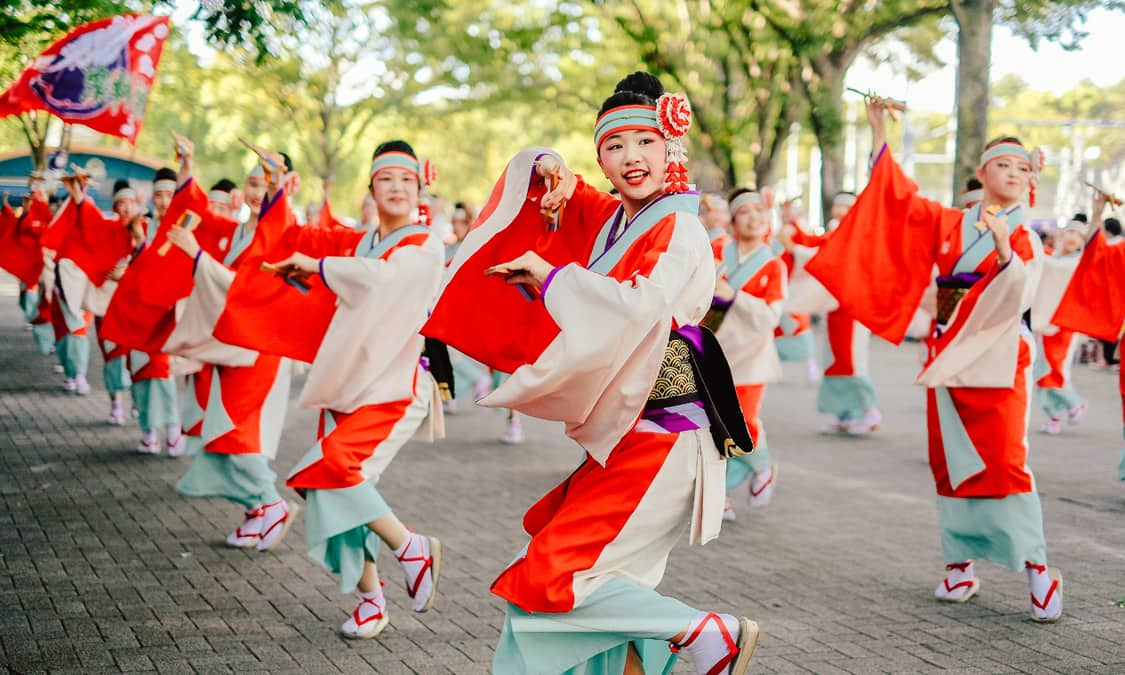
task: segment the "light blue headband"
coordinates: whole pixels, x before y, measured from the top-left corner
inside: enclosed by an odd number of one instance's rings
[[[638,104],[616,107],[605,112],[597,121],[594,133],[595,147],[599,148],[603,141],[610,135],[624,131],[635,130],[652,130],[660,133],[660,128],[657,115],[656,107]]]
[[[743,206],[749,204],[764,205],[764,200],[762,194],[755,192],[745,192],[734,198],[730,203],[730,212],[733,216]]]
[[[392,168],[401,168],[412,172],[418,175],[420,182],[422,179],[421,161],[415,157],[403,152],[395,151],[389,151],[380,154],[375,157],[372,163],[369,176],[373,177],[380,170]]]
[[[1037,169],[1035,160],[1033,160],[1032,153],[1019,144],[1012,142],[1001,142],[987,149],[982,153],[979,166],[983,166],[992,160],[1004,156],[1013,156],[1026,161],[1031,165],[1033,169]]]

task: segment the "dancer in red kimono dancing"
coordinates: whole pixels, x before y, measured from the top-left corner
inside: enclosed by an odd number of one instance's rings
[[[512,376],[479,403],[566,423],[567,434],[587,451],[582,465],[527,512],[523,523],[531,542],[492,584],[492,592],[507,601],[507,614],[493,665],[494,673],[658,673],[668,660],[668,645],[689,655],[698,673],[745,673],[756,642],[758,627],[748,619],[698,610],[657,592],[671,548],[688,532],[692,543],[702,544],[719,534],[724,492],[724,456],[752,447],[722,352],[712,333],[698,327],[713,299],[715,271],[710,244],[698,218],[699,196],[687,188],[682,139],[690,124],[690,109],[684,98],[666,94],[656,77],[637,72],[621,81],[598,115],[594,135],[599,164],[621,199],[598,191],[567,170],[556,153],[539,147],[522,152],[512,160],[454,259],[443,292],[423,333]]]
[[[258,261],[287,225],[296,222],[288,206],[287,194],[299,183],[284,154],[268,152],[246,179],[246,202],[252,211],[249,222],[237,226],[229,237],[210,227],[204,234],[218,245],[201,246],[201,239],[187,227],[167,227],[166,239],[194,261],[190,295],[186,298],[183,314],[162,351],[179,354],[213,366],[195,385],[197,392],[202,381],[211,380],[200,433],[204,451],[195,455],[191,467],[176,486],[180,492],[189,496],[221,496],[245,507],[244,522],[227,537],[227,544],[237,547],[253,547],[264,552],[279,544],[295,519],[297,507],[282,499],[276,487],[276,476],[269,462],[277,453],[289,397],[290,360],[221,342],[211,334],[226,304],[226,297],[236,270],[249,260]],[[208,198],[192,177],[192,147],[186,139],[178,139],[178,154],[181,156],[179,192],[173,200],[174,207],[199,213],[208,212]],[[186,208],[175,205],[175,198],[186,199]],[[227,251],[220,261],[215,251]]]
[[[764,506],[771,500],[777,471],[768,449],[764,427],[760,418],[760,409],[767,383],[781,379],[781,365],[774,342],[774,332],[781,318],[781,307],[786,295],[787,279],[786,268],[767,243],[770,227],[766,201],[762,194],[742,187],[731,194],[730,201],[732,239],[724,246],[718,262],[719,276],[711,317],[722,317],[715,334],[728,358],[738,398],[754,444],[754,453],[727,459],[726,490],[728,495],[723,514],[724,520],[735,520],[735,514],[730,501],[730,494],[746,482],[748,489],[748,502],[752,508]]]
[[[230,179],[222,178],[211,187],[206,196],[210,236],[207,241],[201,241],[201,246],[217,259],[225,256],[230,246],[230,238],[241,224],[235,219],[241,206],[241,192]],[[203,450],[202,434],[204,415],[210,393],[213,370],[212,364],[193,360],[199,368],[187,374],[184,400],[181,415],[181,423],[185,441],[185,454],[194,455]],[[185,202],[190,195],[194,195],[194,201],[201,206],[198,193],[192,187],[190,191],[179,191]],[[202,231],[197,229],[197,235]]]
[[[441,435],[441,395],[429,370],[420,361],[424,342],[419,332],[435,299],[444,267],[443,244],[429,226],[428,212],[418,204],[434,174],[428,161],[419,160],[410,144],[397,140],[380,144],[373,157],[368,187],[378,211],[378,227],[365,232],[346,227],[289,227],[267,253],[268,266],[290,282],[305,285],[304,292],[257,268],[240,269],[215,335],[246,347],[277,350],[298,360],[312,360],[299,403],[321,411],[316,443],[293,467],[286,484],[305,497],[307,507],[306,528],[309,556],[339,576],[342,592],[359,592],[359,603],[340,629],[346,638],[373,638],[389,624],[385,600],[375,561],[383,541],[402,567],[412,610],[425,613],[435,602],[442,552],[438,539],[408,531],[375,487],[384,471],[429,414],[431,421],[429,436]],[[276,335],[260,329],[265,318],[286,311],[300,314],[306,323],[318,323],[315,331]]]
[[[823,314],[825,319],[825,365],[817,396],[817,411],[834,417],[823,427],[826,433],[864,434],[877,429],[882,419],[874,386],[869,375],[870,332],[850,315],[805,269],[805,265],[821,246],[835,235],[839,223],[855,202],[855,195],[849,192],[841,192],[834,198],[825,234],[809,234],[797,228],[783,232],[782,242],[793,260],[790,289],[791,293],[786,311],[797,313]]]
[[[1048,567],[1041,504],[1028,463],[1027,429],[1034,342],[1022,318],[1034,298],[1042,257],[1037,237],[1028,230],[1021,201],[1033,187],[1042,157],[1008,136],[991,142],[983,152],[977,174],[983,184],[983,202],[968,211],[944,207],[917,195],[917,185],[903,174],[886,145],[884,100],[872,98],[868,106],[875,156],[870,182],[836,233],[806,266],[847,311],[877,334],[894,343],[900,343],[919,303],[936,318],[929,344],[929,359],[916,381],[926,389],[930,465],[936,485],[939,522],[947,575],[934,591],[939,600],[965,603],[980,587],[973,560],[983,558],[1028,574],[1032,619],[1043,622],[1056,621],[1062,614],[1061,576]]]
[[[44,247],[56,251],[55,297],[57,310],[53,315],[57,347],[66,378],[63,388],[81,395],[89,393],[90,387],[86,378],[90,347],[87,331],[94,314],[103,313],[116,282],[109,279],[110,274],[132,249],[132,239],[128,226],[140,210],[136,192],[123,179],[115,182],[113,194],[114,217],[105,217],[86,193],[88,177],[83,174],[63,178],[69,197],[40,241]],[[116,426],[124,423],[123,395],[128,387],[123,351],[99,337],[99,345],[105,359],[103,374],[111,405],[108,421]]]
[[[136,450],[143,454],[158,454],[161,449],[160,435],[163,431],[165,446],[170,457],[178,457],[186,452],[186,439],[182,431],[177,389],[173,376],[171,357],[167,353],[129,349],[127,354],[131,382],[131,394],[142,436]],[[170,207],[178,182],[177,172],[169,168],[160,168],[154,175],[152,193],[152,218],[142,226],[135,224],[133,233],[135,249],[130,261],[134,260],[151,244],[161,222]]]
[[[40,240],[53,218],[42,177],[37,173],[33,173],[28,180],[28,194],[24,196],[18,213],[9,203],[7,192],[3,197],[3,204],[0,208],[0,267],[16,277],[20,283],[19,303],[41,353],[48,355],[55,352],[55,341],[53,329],[50,322],[50,305],[53,276],[49,276],[44,284],[44,277],[48,267]]]
[[[1091,214],[1090,232],[1079,262],[1050,322],[1062,330],[1078,331],[1104,341],[1119,341],[1119,354],[1125,347],[1125,336],[1122,329],[1125,324],[1125,292],[1120,284],[1113,282],[1125,276],[1125,241],[1118,240],[1110,244],[1104,216],[1105,207],[1110,201],[1110,195],[1096,189]],[[1120,368],[1118,382],[1123,414],[1123,433],[1125,433],[1125,368]],[[1120,480],[1125,481],[1125,447],[1120,452],[1117,474]]]

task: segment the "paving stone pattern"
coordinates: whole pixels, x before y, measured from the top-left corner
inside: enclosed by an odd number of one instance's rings
[[[81,398],[62,392],[50,358],[39,356],[19,317],[10,281],[0,282],[0,670],[12,672],[271,672],[486,673],[503,614],[487,586],[525,541],[519,521],[528,505],[572,470],[581,454],[556,425],[529,421],[524,446],[502,446],[503,414],[469,407],[446,421],[451,437],[436,444],[411,442],[391,466],[379,487],[404,523],[442,538],[446,554],[438,604],[430,614],[410,613],[397,567],[384,563],[391,625],[378,640],[346,641],[335,632],[353,606],[330,575],[306,557],[302,521],[274,553],[229,549],[221,541],[240,521],[240,508],[219,499],[184,499],[173,488],[189,461],[136,455],[137,426],[108,427],[96,347],[90,370],[95,393]],[[1065,573],[1065,619],[1052,626],[1031,623],[1025,576],[987,563],[977,566],[984,588],[967,606],[941,605],[930,594],[943,573],[926,451],[922,391],[910,384],[917,365],[917,347],[873,346],[873,375],[884,406],[885,427],[866,439],[821,436],[814,391],[794,368],[767,392],[763,415],[780,472],[774,504],[752,513],[737,495],[738,518],[709,546],[676,548],[661,589],[698,607],[748,614],[763,630],[752,673],[1125,673],[1125,544],[1125,487],[1113,475],[1122,434],[1114,374],[1076,366],[1076,382],[1091,404],[1087,421],[1054,439],[1033,434],[1031,460],[1042,492],[1051,562]],[[315,415],[293,407],[275,469],[283,476],[314,439]]]

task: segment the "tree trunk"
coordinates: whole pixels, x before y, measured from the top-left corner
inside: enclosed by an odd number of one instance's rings
[[[987,140],[988,129],[989,79],[993,16],[997,0],[952,0],[953,13],[959,25],[958,40],[958,63],[956,81],[956,105],[957,128],[952,194],[956,196],[964,192],[965,182],[974,173]]]

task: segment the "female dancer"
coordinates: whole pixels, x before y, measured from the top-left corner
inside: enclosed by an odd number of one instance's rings
[[[873,98],[867,106],[876,156],[870,182],[840,228],[807,267],[841,303],[842,307],[872,330],[892,342],[900,342],[937,267],[937,304],[925,309],[936,317],[926,366],[916,381],[926,387],[930,466],[936,483],[941,540],[948,574],[934,591],[939,600],[964,603],[980,589],[973,560],[980,557],[1027,573],[1034,621],[1056,621],[1062,613],[1061,580],[1055,570],[1048,570],[1040,500],[1028,464],[1027,427],[1034,343],[1022,317],[1035,295],[1042,253],[1025,224],[1021,200],[1032,189],[1040,158],[1013,138],[1001,138],[987,145],[976,173],[983,184],[983,202],[963,212],[918,197],[916,184],[902,174],[885,144],[885,101]]]
[[[107,283],[107,278],[121,259],[132,249],[132,239],[126,225],[140,213],[136,192],[123,179],[115,182],[113,200],[114,217],[106,219],[86,193],[87,176],[65,176],[63,182],[70,197],[40,241],[45,248],[57,251],[56,284],[57,312],[53,315],[59,355],[66,377],[64,389],[83,395],[91,391],[86,376],[90,350],[87,332],[93,313],[88,308],[88,300],[96,296],[98,287],[106,286],[106,295],[111,294],[115,283]],[[98,337],[105,359],[103,373],[111,404],[108,421],[112,424],[124,424],[123,394],[129,385],[124,353]]]
[[[338,575],[342,592],[359,591],[360,603],[340,629],[346,638],[373,638],[389,623],[375,560],[382,540],[393,551],[404,572],[413,610],[425,613],[435,602],[442,553],[438,539],[407,531],[375,487],[383,471],[430,413],[440,429],[441,409],[435,381],[419,363],[424,343],[419,331],[436,296],[444,265],[443,246],[437,235],[416,216],[428,173],[410,145],[397,139],[381,144],[374,153],[369,189],[378,213],[378,226],[366,233],[346,228],[290,228],[293,238],[278,245],[295,251],[273,264],[279,271],[317,276],[334,295],[336,307],[312,364],[299,404],[322,410],[317,442],[291,472],[286,484],[304,496],[307,502],[307,539],[310,556]]]
[[[724,520],[734,520],[735,516],[728,495],[749,479],[749,502],[752,507],[765,506],[772,497],[776,472],[767,449],[765,430],[758,415],[767,382],[780,380],[780,362],[774,342],[774,332],[779,322],[787,284],[785,266],[767,244],[770,225],[763,195],[742,187],[730,196],[732,240],[723,247],[719,261],[720,275],[712,308],[724,316],[716,335],[729,359],[739,401],[754,443],[754,453],[731,458],[727,461],[726,484],[728,497],[724,512]]]
[[[733,454],[751,446],[717,340],[697,326],[712,301],[715,277],[709,241],[698,219],[698,195],[687,191],[681,139],[690,123],[690,110],[682,97],[666,96],[657,78],[638,72],[622,80],[599,114],[594,136],[599,163],[621,200],[591,188],[563,166],[559,156],[543,148],[524,151],[513,159],[450,267],[451,276],[424,332],[497,369],[513,374],[480,403],[567,422],[567,432],[588,454],[575,472],[528,511],[523,525],[532,538],[523,553],[493,582],[492,591],[509,603],[493,667],[495,673],[658,672],[667,660],[667,643],[690,654],[698,673],[745,673],[756,642],[758,627],[749,619],[700,611],[656,592],[669,552],[687,529],[696,544],[715,538],[721,523],[724,466],[719,448]],[[519,288],[507,288],[496,275]],[[724,389],[714,375],[727,378]]]
[[[281,498],[269,460],[276,456],[287,408],[291,369],[288,360],[269,354],[250,351],[217,341],[212,335],[214,318],[224,309],[234,271],[252,257],[255,241],[272,238],[292,219],[282,182],[296,175],[286,171],[289,161],[275,160],[286,167],[279,171],[264,159],[246,178],[246,202],[251,208],[251,219],[237,228],[217,246],[201,246],[201,240],[186,227],[168,227],[167,240],[193,260],[191,292],[185,302],[184,318],[169,337],[164,351],[192,357],[212,366],[198,374],[192,390],[209,383],[200,431],[204,451],[194,455],[192,464],[176,487],[183,494],[190,496],[221,496],[244,507],[244,521],[226,539],[229,546],[265,551],[278,545],[294,521],[297,509]],[[185,138],[177,141],[181,164],[177,197],[188,201],[190,209],[208,213],[208,199],[192,176],[192,146]],[[276,190],[271,199],[267,199],[267,188]],[[184,417],[193,422],[190,411]]]
[[[1125,322],[1125,294],[1119,285],[1106,280],[1120,279],[1125,273],[1125,242],[1112,240],[1104,214],[1106,205],[1111,201],[1110,195],[1097,189],[1091,212],[1090,232],[1078,265],[1051,321],[1062,330],[1078,331],[1108,342],[1119,342],[1119,349],[1125,350],[1125,338],[1122,334],[1122,327]],[[1119,373],[1119,391],[1122,404],[1123,421],[1125,421],[1125,367]],[[1125,447],[1120,452],[1117,474],[1120,480],[1125,481]]]

